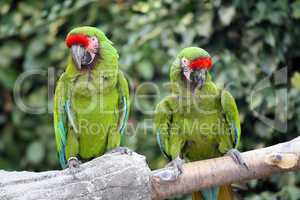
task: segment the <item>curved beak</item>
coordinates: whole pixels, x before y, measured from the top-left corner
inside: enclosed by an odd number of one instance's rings
[[[80,45],[72,45],[71,48],[71,54],[74,62],[77,68],[80,70],[82,66],[82,62],[85,52],[85,48]]]

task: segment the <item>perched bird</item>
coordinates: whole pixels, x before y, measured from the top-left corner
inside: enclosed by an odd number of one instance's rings
[[[79,166],[79,161],[86,161],[112,150],[127,152],[127,148],[120,148],[121,135],[123,134],[127,122],[130,104],[128,84],[123,74],[119,69],[118,64],[118,54],[116,49],[112,46],[112,42],[108,39],[102,31],[94,27],[85,27],[74,28],[67,36],[65,42],[70,51],[66,69],[57,82],[54,99],[54,124],[57,149],[60,163],[62,168]]]
[[[165,97],[157,106],[155,116],[155,128],[157,135],[157,141],[164,155],[172,162],[168,164],[176,168],[179,176],[182,172],[182,158],[189,161],[194,161],[222,156],[227,153],[237,162],[242,165],[246,166],[237,148],[239,144],[241,131],[238,110],[234,99],[228,91],[218,88],[212,81],[209,71],[212,67],[212,60],[209,54],[203,49],[196,47],[190,47],[182,50],[177,56],[171,67],[170,74],[172,89],[172,95]],[[199,192],[193,193],[192,198],[194,200],[204,199],[205,200],[222,200],[233,199],[232,191],[230,186],[223,186],[219,188],[216,187],[203,190]],[[164,180],[164,176],[160,179]]]

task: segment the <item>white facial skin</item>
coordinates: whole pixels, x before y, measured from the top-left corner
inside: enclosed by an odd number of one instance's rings
[[[90,54],[92,58],[91,62],[93,61],[97,53],[99,47],[99,43],[97,37],[95,36],[91,36],[93,37],[89,37],[89,44],[86,48],[86,49]]]
[[[181,66],[183,69],[183,73],[185,77],[188,81],[191,81],[190,76],[192,71],[189,67],[190,61],[187,59],[183,57],[181,60]]]
[[[89,52],[93,53],[97,53],[98,47],[99,47],[99,43],[97,37],[95,36],[91,36],[93,37],[89,37],[89,44],[86,48]]]

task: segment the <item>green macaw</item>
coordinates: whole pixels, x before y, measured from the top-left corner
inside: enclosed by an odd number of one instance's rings
[[[229,153],[235,161],[242,165],[246,166],[242,158],[236,149],[239,144],[241,132],[238,110],[234,99],[228,91],[219,88],[214,84],[208,71],[212,66],[212,61],[210,55],[203,49],[196,47],[190,47],[182,50],[177,56],[171,67],[170,76],[173,94],[163,99],[157,106],[155,116],[155,128],[157,135],[157,141],[164,155],[172,162],[169,164],[176,168],[179,176],[182,171],[182,162],[181,158],[191,161],[213,158]],[[193,200],[197,200],[201,199],[208,200],[222,200],[233,199],[233,197],[230,186],[223,186],[208,189],[197,192],[192,195]]]
[[[122,136],[124,132],[128,117],[130,105],[128,84],[123,74],[119,69],[118,64],[118,54],[116,49],[112,46],[112,42],[108,39],[102,31],[94,27],[85,27],[74,28],[68,35],[65,42],[67,46],[70,50],[70,54],[65,72],[61,76],[56,87],[54,99],[54,124],[57,149],[60,163],[63,168],[68,167],[78,167],[79,161],[86,161],[101,155],[110,150],[122,151],[126,153],[128,149],[119,147]]]

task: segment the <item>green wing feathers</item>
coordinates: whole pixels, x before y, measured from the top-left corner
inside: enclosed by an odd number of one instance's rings
[[[118,80],[118,87],[120,95],[119,100],[119,107],[120,115],[119,119],[118,128],[119,132],[123,135],[124,131],[125,131],[130,109],[130,101],[129,92],[128,83],[124,75],[121,71],[119,71]]]
[[[64,169],[66,165],[66,157],[65,152],[67,137],[68,127],[66,107],[67,98],[66,97],[67,85],[65,84],[64,75],[62,75],[57,84],[55,92],[54,101],[54,114],[53,112],[54,118],[54,123],[55,135],[57,150],[59,158],[59,162]]]
[[[168,141],[170,136],[169,129],[171,122],[170,118],[171,118],[170,114],[171,110],[168,104],[167,100],[164,100],[158,104],[156,108],[154,121],[155,125],[156,138],[158,146],[165,157],[170,161],[172,160],[172,156],[170,154],[169,147],[169,143]]]
[[[162,152],[169,160],[173,160],[174,159],[178,156],[180,156],[181,152],[184,142],[184,138],[179,134],[179,130],[177,124],[173,123],[174,113],[175,108],[177,105],[175,96],[168,96],[157,105],[155,115],[155,130],[157,138],[157,142]]]
[[[228,91],[224,90],[221,93],[221,103],[224,114],[227,122],[230,128],[230,132],[232,137],[233,143],[233,147],[236,148],[238,147],[240,140],[241,131],[240,124],[240,120],[238,110],[236,104],[236,103],[233,97]]]

